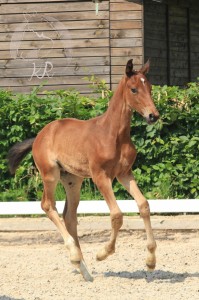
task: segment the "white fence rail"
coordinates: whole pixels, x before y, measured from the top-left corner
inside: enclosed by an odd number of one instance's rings
[[[151,213],[199,213],[199,200],[191,199],[185,199],[183,200],[149,200],[150,207]],[[0,215],[32,215],[36,214],[37,215],[44,214],[43,210],[42,210],[40,205],[40,201],[36,202],[0,202]],[[92,214],[109,213],[109,210],[105,201],[97,200],[90,201],[80,201],[77,213],[81,214]],[[138,213],[138,209],[136,204],[134,200],[117,200],[118,204],[123,213]],[[64,205],[65,201],[57,201],[56,204],[59,213],[63,212]]]

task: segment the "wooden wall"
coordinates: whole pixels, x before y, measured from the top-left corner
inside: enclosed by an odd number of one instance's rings
[[[113,89],[124,73],[125,66],[127,59],[134,57],[134,62],[136,67],[141,66],[143,57],[142,30],[142,1],[137,0],[133,1],[123,0],[103,0],[99,6],[99,13],[96,17],[95,10],[95,6],[91,0],[83,1],[71,0],[73,1],[61,0],[37,0],[33,1],[29,0],[0,0],[0,87],[6,88],[19,92],[27,92],[34,86],[46,81],[45,90],[64,89],[70,87],[74,87],[83,93],[89,93],[88,82],[82,78],[86,76],[95,75],[106,80],[110,87]]]
[[[109,1],[104,1],[100,6],[100,12],[98,16],[95,15],[95,5],[90,1],[56,1],[42,0],[44,1],[16,0],[6,1],[2,0],[3,3],[0,9],[0,33],[1,37],[0,58],[1,73],[0,76],[0,85],[4,87],[10,87],[15,91],[29,91],[35,85],[37,85],[46,80],[47,84],[44,88],[50,90],[70,87],[74,87],[86,93],[88,90],[87,82],[82,77],[94,74],[105,79],[110,84],[109,25]]]
[[[28,92],[34,86],[46,81],[45,89],[49,90],[75,87],[82,93],[89,93],[88,81],[84,80],[85,76],[94,75],[105,80],[113,90],[124,73],[126,61],[133,57],[135,68],[139,69],[144,61],[150,57],[151,61],[150,79],[153,84],[172,84],[183,85],[199,76],[199,25],[198,21],[199,9],[199,0],[164,0],[160,2],[149,0],[102,0],[99,6],[99,13],[96,17],[94,3],[90,0],[12,0],[0,0],[0,86],[18,92]]]

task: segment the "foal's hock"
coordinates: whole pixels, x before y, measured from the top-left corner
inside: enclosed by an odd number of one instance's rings
[[[54,121],[45,126],[38,134],[36,138],[26,140],[13,146],[10,150],[8,155],[10,170],[13,174],[21,161],[32,148],[34,160],[43,180],[43,195],[41,204],[42,208],[57,227],[63,238],[66,246],[69,251],[71,262],[79,269],[85,280],[89,281],[93,280],[86,266],[80,246],[77,233],[77,208],[79,203],[81,186],[84,178],[92,178],[94,182],[105,199],[110,210],[111,224],[112,229],[110,240],[97,254],[97,260],[102,261],[115,252],[115,245],[118,232],[122,225],[123,221],[122,213],[116,201],[112,188],[112,182],[115,177],[121,183],[134,198],[139,208],[140,214],[144,221],[147,237],[147,246],[148,252],[146,262],[148,269],[154,269],[156,262],[155,253],[156,245],[151,226],[149,204],[138,188],[133,175],[131,169],[136,157],[136,151],[134,146],[131,141],[130,132],[131,117],[134,110],[143,116],[149,124],[154,122],[159,118],[159,114],[155,106],[151,97],[151,86],[145,75],[149,70],[149,61],[138,71],[133,70],[133,65],[132,60],[128,60],[126,67],[126,73],[120,82],[111,100],[107,111],[102,115],[86,121],[69,118]],[[54,197],[54,193],[59,180],[63,185],[66,192],[66,202],[63,214],[64,224],[60,219],[56,209],[56,205]]]

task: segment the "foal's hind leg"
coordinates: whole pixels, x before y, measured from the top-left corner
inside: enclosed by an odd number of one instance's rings
[[[66,192],[67,200],[65,204],[64,213],[63,211],[63,216],[66,228],[71,236],[72,236],[75,242],[76,246],[79,250],[81,256],[81,260],[77,259],[77,257],[71,255],[71,262],[78,267],[81,273],[86,281],[92,281],[93,279],[89,273],[87,269],[86,265],[84,261],[80,246],[77,233],[77,208],[79,203],[80,197],[80,189],[82,184],[83,178],[78,177],[74,175],[67,173],[62,173],[61,171],[61,179],[60,177],[61,182],[64,186]]]
[[[54,194],[56,186],[60,178],[60,172],[59,168],[56,167],[58,166],[52,166],[45,169],[45,173],[41,172],[42,180],[43,178],[44,189],[42,201],[41,205],[43,210],[45,211],[47,215],[52,221],[56,226],[60,232],[64,240],[66,246],[70,253],[71,260],[74,261],[81,261],[82,256],[81,252],[74,239],[71,235],[67,230],[65,226],[60,219],[55,205]]]
[[[157,246],[155,241],[151,225],[150,216],[150,210],[148,202],[142,194],[139,189],[133,175],[130,171],[129,174],[123,175],[118,177],[118,179],[133,197],[137,203],[140,212],[140,216],[144,219],[145,228],[147,236],[147,247],[148,253],[146,261],[146,263],[148,270],[152,270],[155,269],[156,264],[156,260],[155,251]]]

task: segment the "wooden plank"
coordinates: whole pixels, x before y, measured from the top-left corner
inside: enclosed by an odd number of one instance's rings
[[[79,84],[81,85],[75,84],[72,85],[68,84],[58,85],[50,84],[52,85],[47,85],[44,87],[42,87],[39,93],[42,94],[42,92],[47,91],[52,91],[70,89],[74,89],[78,91],[82,94],[92,94],[93,92],[91,88],[87,85]],[[6,88],[11,91],[13,90],[16,93],[30,93],[33,88],[32,86],[28,86],[27,83],[25,86],[17,87],[12,87]],[[37,84],[38,86],[38,83]]]
[[[41,49],[51,49],[60,48],[65,49],[69,48],[94,47],[108,47],[109,43],[108,39],[89,39],[69,40],[60,39],[62,40],[57,40],[55,41],[51,40],[31,41],[21,41],[18,46],[18,44],[14,43],[10,44],[9,42],[0,42],[0,49],[5,50],[9,49],[11,50],[20,49],[25,50],[30,49],[28,50]],[[132,38],[132,43],[133,43],[139,46],[140,44],[140,39],[135,40],[135,42]]]
[[[122,56],[129,56],[133,57],[138,55],[139,56],[141,55],[142,57],[143,49],[142,47],[133,47],[117,48],[112,47],[111,50],[111,56],[121,57]]]
[[[120,11],[120,13],[116,12],[111,12],[110,15],[110,20],[140,20],[142,16],[142,12],[140,11]]]
[[[47,13],[36,13],[38,14],[31,13],[27,14],[29,15],[19,14],[14,14],[0,15],[0,23],[4,24],[11,23],[18,23],[25,22],[30,23],[41,22],[45,22],[45,18],[48,17],[54,18],[60,22],[64,21],[79,20],[85,20],[108,19],[109,17],[109,12],[100,10],[97,16],[96,15],[93,11],[89,11],[65,12],[50,12],[46,14]]]
[[[111,5],[113,5],[113,3],[126,3],[127,1],[132,3],[131,4],[133,3],[134,5],[136,3],[142,5],[143,4],[143,0],[110,0]]]
[[[111,70],[112,68],[112,75],[117,75],[115,74],[120,75],[122,76],[125,72],[125,66],[112,66]],[[140,68],[140,65],[134,64],[134,69],[136,69],[136,70]]]
[[[44,87],[44,89],[46,85],[52,85],[50,84],[57,85],[71,85],[75,84],[80,85],[90,85],[89,81],[80,75],[68,75],[64,76],[58,77],[55,76],[51,78],[46,78],[42,80],[37,80],[39,79],[34,77],[30,80],[27,80],[27,78],[1,78],[1,87],[23,87],[26,85],[31,86],[35,86],[39,83],[45,82]],[[99,74],[97,77],[104,80],[108,83],[110,82],[110,76],[105,74]]]
[[[111,47],[123,47],[121,48],[130,47],[138,47],[142,46],[143,43],[142,38],[131,38],[127,39],[111,39],[110,44],[111,42]]]
[[[133,58],[132,57],[130,54],[129,56],[115,57],[113,57],[111,58],[112,66],[124,66],[125,69],[125,66],[128,60]],[[136,65],[142,65],[142,63],[143,57],[141,55],[139,56],[136,55],[133,59],[133,63]]]
[[[58,67],[62,67],[65,65],[75,66],[77,69],[78,65],[79,67],[84,66],[97,66],[101,65],[106,66],[110,64],[110,57],[108,56],[101,56],[97,57],[75,57],[77,58],[71,57],[70,61],[65,59],[67,58],[51,58],[49,57],[47,58],[20,59],[0,60],[0,68],[4,69],[5,68],[9,69],[24,68],[32,66],[34,64],[41,67],[41,68],[45,67],[46,61],[50,61],[53,65],[54,66]]]
[[[78,75],[86,76],[88,75],[99,74],[109,74],[110,68],[109,66],[99,66],[79,67],[79,68],[67,66],[65,67],[55,67],[48,73],[50,77],[51,76]],[[30,67],[31,68],[21,68],[20,71],[20,75],[18,69],[4,69],[4,72],[0,74],[0,78],[4,78],[8,77],[12,78],[25,77],[29,78],[32,76],[34,69]],[[38,71],[37,75],[42,77],[44,70],[38,67],[35,71]]]
[[[91,11],[95,12],[95,5],[90,1],[85,1],[82,6],[82,3],[78,1],[79,2],[72,2],[74,3],[66,2],[60,2],[59,5],[56,3],[49,3],[47,6],[46,3],[40,2],[39,4],[37,3],[18,3],[17,5],[9,4],[1,4],[1,14],[11,14],[14,12],[15,14],[35,12],[40,13],[46,13],[55,12],[53,11],[64,13],[62,12],[67,12],[72,11],[70,12],[81,11]],[[108,10],[109,5],[107,1],[103,1],[100,5],[100,9],[103,10]]]
[[[46,50],[45,49],[41,49],[38,54],[37,58],[47,58],[49,57],[54,58],[63,57],[67,58],[84,57],[92,57],[105,56],[109,55],[109,49],[108,47],[104,48],[96,47],[94,52],[93,48],[85,47],[85,48],[61,49],[52,49],[54,50],[50,52],[50,57],[48,54]],[[9,60],[11,57],[10,50],[8,49],[4,51],[0,51],[0,57],[2,60],[5,59]],[[30,58],[28,59],[35,58],[35,53],[32,51],[27,50],[23,50],[23,57]],[[70,52],[67,51],[69,50]]]
[[[142,38],[142,29],[136,29],[126,30],[122,29],[118,29],[116,30],[111,30],[110,35],[110,36],[113,40],[113,38],[119,39],[117,38],[130,38],[135,37],[133,38],[137,37]]]
[[[138,20],[129,20],[113,21],[112,19],[110,26],[111,29],[138,29],[142,28],[142,21]]]
[[[13,32],[5,34],[6,33],[0,33],[0,41],[6,42],[23,40],[26,41],[30,41],[41,40],[44,35],[43,39],[61,40],[62,38],[71,40],[72,39],[88,39],[99,38],[97,39],[104,38],[109,38],[109,29],[85,29],[83,30],[61,30],[58,32],[54,30],[48,31],[42,31],[38,30],[37,32],[28,32],[30,31],[22,32]],[[134,36],[136,36],[136,32],[135,31]],[[138,32],[137,31],[137,35],[140,36]]]
[[[87,29],[98,29],[109,28],[109,21],[107,20],[89,20],[85,22],[86,21],[71,21],[65,22],[67,21],[59,22],[50,22],[50,18],[48,18],[49,22],[37,23],[32,23],[31,26],[34,27],[34,31],[49,31],[50,28],[59,32],[59,31],[73,29],[78,29],[79,31],[80,27],[82,30]],[[24,32],[24,29],[26,29],[26,24],[20,24],[15,23],[11,24],[0,24],[0,32],[4,33],[13,32]]]
[[[137,11],[142,10],[142,5],[140,0],[140,3],[131,2],[123,1],[124,2],[119,1],[118,3],[111,3],[110,7],[110,11],[113,12],[129,11],[130,10]]]

